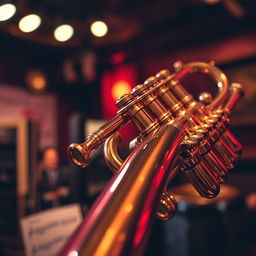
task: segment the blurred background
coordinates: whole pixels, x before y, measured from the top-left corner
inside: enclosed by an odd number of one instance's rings
[[[251,195],[256,192],[256,114],[256,2],[252,0],[119,0],[36,0],[7,0],[0,2],[0,208],[0,254],[4,256],[15,255],[25,255],[19,229],[19,219],[41,210],[38,204],[38,188],[40,153],[45,147],[54,146],[59,149],[61,165],[69,166],[73,174],[75,188],[73,202],[79,202],[85,214],[113,174],[104,163],[101,149],[94,154],[92,162],[87,171],[77,168],[70,164],[66,153],[68,145],[73,142],[82,142],[84,137],[108,120],[116,115],[117,109],[115,103],[117,98],[162,69],[169,69],[173,72],[173,63],[177,60],[184,62],[196,61],[215,62],[225,73],[231,82],[241,83],[245,89],[245,96],[236,107],[231,119],[231,129],[243,146],[243,154],[237,166],[233,171],[228,182],[230,188],[223,196],[225,204],[215,201],[209,204],[201,203],[200,199],[182,202],[177,215],[172,223],[157,223],[151,245],[145,255],[256,255],[255,242],[255,212],[250,205]],[[217,92],[217,86],[197,79],[185,82],[185,86],[196,98],[203,91]],[[131,126],[124,131],[124,143],[135,136],[136,132]]]

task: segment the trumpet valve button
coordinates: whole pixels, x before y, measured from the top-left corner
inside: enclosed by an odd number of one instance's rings
[[[148,86],[146,87],[151,87],[156,86],[154,85],[158,82],[158,78],[157,78],[153,76],[149,77],[144,83],[144,85]]]
[[[120,108],[124,107],[126,105],[132,100],[133,100],[133,99],[132,95],[128,94],[124,94],[124,95],[117,99],[116,104],[117,107]]]
[[[204,92],[200,94],[199,97],[199,101],[205,105],[209,105],[212,101],[212,99],[213,99],[211,94],[207,92]]]
[[[144,84],[139,84],[134,88],[133,89],[131,93],[133,97],[136,97],[141,95],[147,90],[147,86]]]
[[[166,69],[165,69],[163,70],[162,70],[156,74],[156,76],[159,80],[163,80],[167,78],[169,75],[170,77],[170,71]]]

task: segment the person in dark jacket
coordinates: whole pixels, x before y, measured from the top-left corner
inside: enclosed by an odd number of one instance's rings
[[[56,147],[48,147],[43,151],[40,175],[38,187],[39,191],[40,205],[41,210],[67,204],[72,203],[72,178],[71,174],[70,169],[63,167],[59,166],[59,153]]]

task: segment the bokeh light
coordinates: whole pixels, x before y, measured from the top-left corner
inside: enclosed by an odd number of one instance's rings
[[[16,9],[15,5],[11,4],[4,4],[0,6],[0,21],[5,21],[9,19],[16,13]]]
[[[72,26],[67,24],[64,24],[59,26],[55,29],[54,34],[54,36],[57,41],[63,42],[68,40],[73,36],[74,32],[74,30]]]
[[[26,75],[26,81],[31,90],[38,92],[44,91],[46,89],[47,85],[47,80],[46,76],[43,71],[36,69],[31,69]]]
[[[105,23],[102,21],[96,21],[91,24],[91,31],[94,36],[98,37],[102,37],[106,35],[108,31],[108,27],[107,27],[106,23]]]
[[[34,14],[30,14],[28,15],[23,17],[19,22],[19,29],[23,32],[27,33],[31,32],[35,30],[39,27],[41,23],[41,19],[38,15]]]

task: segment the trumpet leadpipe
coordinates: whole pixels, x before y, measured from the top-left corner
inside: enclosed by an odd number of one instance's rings
[[[111,135],[127,122],[128,120],[125,115],[118,115],[112,119],[108,122],[106,123],[97,130],[88,136],[88,137],[85,142],[80,144],[74,143],[69,146],[68,151],[69,156],[73,163],[80,167],[85,167],[89,164],[90,154],[92,150],[97,148]]]

